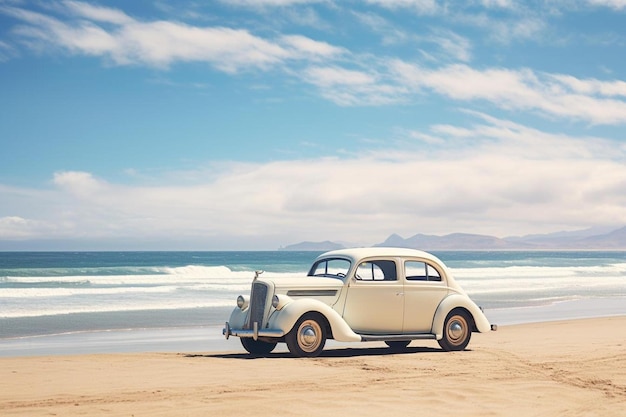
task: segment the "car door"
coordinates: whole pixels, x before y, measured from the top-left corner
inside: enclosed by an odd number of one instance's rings
[[[349,284],[343,313],[343,317],[352,330],[358,333],[381,334],[388,334],[401,333],[403,328],[404,305],[403,286],[397,271],[398,267],[395,260],[387,259],[375,259],[362,262],[357,266]]]
[[[439,270],[434,264],[428,261],[418,260],[405,260],[403,265],[404,273],[404,318],[403,333],[430,333],[432,329],[433,318],[438,307],[441,302],[448,294],[448,289],[443,271]]]

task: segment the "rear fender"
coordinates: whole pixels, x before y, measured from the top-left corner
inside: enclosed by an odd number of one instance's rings
[[[436,340],[441,340],[443,336],[443,331],[447,315],[454,309],[459,308],[466,310],[470,314],[473,321],[478,332],[487,332],[491,331],[491,326],[488,320],[480,308],[467,296],[458,294],[452,294],[445,298],[438,307],[434,317],[432,331],[436,336]]]

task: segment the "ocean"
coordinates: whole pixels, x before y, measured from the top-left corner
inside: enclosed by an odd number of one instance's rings
[[[209,327],[217,329],[227,320],[238,295],[248,293],[255,270],[264,270],[264,276],[304,276],[318,252],[273,251],[269,252],[0,252],[0,341],[17,338],[97,331]],[[576,251],[443,251],[434,253],[450,267],[456,279],[476,303],[483,307],[487,316],[493,323],[506,324],[556,319],[626,314],[626,252]]]

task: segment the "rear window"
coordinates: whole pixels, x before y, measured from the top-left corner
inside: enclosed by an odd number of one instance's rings
[[[433,266],[428,264],[424,262],[414,261],[405,261],[405,266],[406,280],[423,281],[441,281],[442,279],[440,274]]]

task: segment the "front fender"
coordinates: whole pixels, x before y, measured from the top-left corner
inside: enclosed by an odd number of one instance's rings
[[[287,333],[293,328],[299,318],[303,315],[309,312],[316,312],[322,314],[328,321],[332,330],[333,338],[338,341],[345,342],[356,342],[361,341],[361,337],[352,330],[338,313],[325,303],[314,299],[298,299],[284,306],[281,310],[275,310],[269,319],[269,328],[280,329]]]
[[[459,294],[452,294],[445,298],[439,305],[434,317],[432,331],[436,336],[436,340],[441,340],[443,336],[443,331],[447,315],[453,310],[457,308],[461,308],[467,310],[472,317],[478,332],[487,332],[491,330],[491,325],[481,309],[467,296]]]
[[[231,313],[229,320],[229,323],[232,328],[239,329],[243,329],[247,318],[248,310],[247,308],[242,310],[236,306]]]

